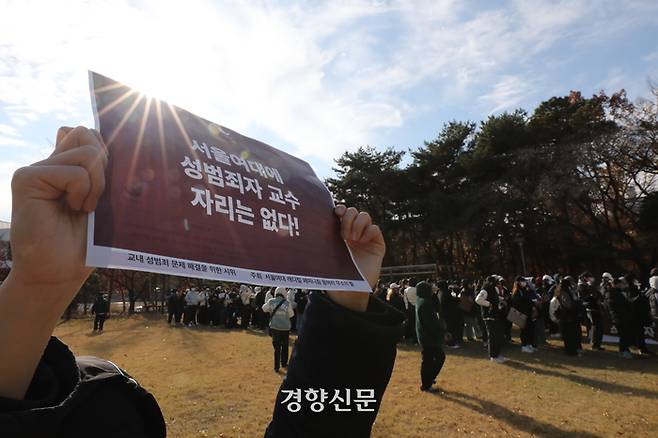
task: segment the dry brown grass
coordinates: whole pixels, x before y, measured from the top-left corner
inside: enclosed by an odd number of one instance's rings
[[[612,353],[588,352],[583,358],[569,358],[556,348],[530,356],[520,354],[518,344],[504,353],[513,360],[507,366],[490,363],[480,345],[472,344],[460,350],[450,350],[439,380],[440,394],[419,393],[419,349],[400,345],[394,372],[373,431],[375,438],[408,437],[494,436],[589,437],[617,436],[640,437],[658,436],[658,359],[622,360]],[[158,316],[109,319],[103,335],[92,335],[90,320],[74,320],[60,325],[55,332],[77,354],[96,355],[113,361],[128,371],[156,396],[164,412],[170,437],[260,437],[271,417],[273,401],[282,377],[272,371],[271,345],[267,336],[256,331],[171,328]]]

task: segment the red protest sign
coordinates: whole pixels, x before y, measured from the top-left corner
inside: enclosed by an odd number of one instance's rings
[[[106,176],[107,185],[95,212],[89,215],[87,262],[89,266],[131,269],[185,276],[266,285],[313,289],[369,291],[370,287],[354,264],[345,242],[340,238],[338,221],[334,214],[331,195],[306,162],[258,141],[206,120],[163,101],[151,98],[104,76],[90,72],[91,95],[96,125],[108,148],[109,160]]]

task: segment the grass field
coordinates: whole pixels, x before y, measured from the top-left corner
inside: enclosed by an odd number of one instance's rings
[[[642,358],[623,360],[610,351],[615,346],[608,346],[608,352],[587,351],[583,358],[567,358],[554,340],[551,349],[530,355],[519,353],[518,342],[503,352],[511,361],[502,365],[491,363],[479,344],[470,344],[459,350],[450,350],[438,382],[441,392],[432,394],[419,392],[420,349],[399,345],[395,369],[373,431],[373,437],[450,437],[454,436],[517,437],[658,437],[658,360]],[[92,335],[90,320],[78,319],[60,324],[55,333],[78,355],[96,355],[113,361],[130,373],[157,397],[164,414],[170,437],[261,437],[271,417],[273,402],[282,377],[272,370],[272,349],[269,337],[258,331],[170,328],[159,315],[108,319],[103,335]]]

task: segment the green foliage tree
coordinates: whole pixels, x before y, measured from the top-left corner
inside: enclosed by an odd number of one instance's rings
[[[609,96],[602,92],[589,98],[577,92],[543,101],[530,115],[522,110],[492,116],[480,123],[453,121],[446,124],[435,139],[410,152],[411,162],[402,168],[403,152],[389,148],[381,152],[369,147],[346,153],[336,161],[336,177],[325,181],[338,201],[347,202],[371,213],[376,222],[382,224],[389,247],[388,265],[427,263],[448,264],[460,274],[493,272],[522,273],[525,261],[530,272],[630,269],[646,272],[656,260],[655,198],[658,187],[658,93],[653,89],[654,101],[629,102],[623,90]]]

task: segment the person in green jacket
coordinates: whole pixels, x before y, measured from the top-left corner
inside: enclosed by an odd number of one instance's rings
[[[441,326],[432,297],[433,292],[432,287],[428,282],[423,281],[416,285],[417,296],[416,307],[416,331],[418,340],[422,347],[421,380],[420,391],[432,391],[432,387],[445,361],[445,354],[443,350],[442,342],[444,335],[444,331]]]

